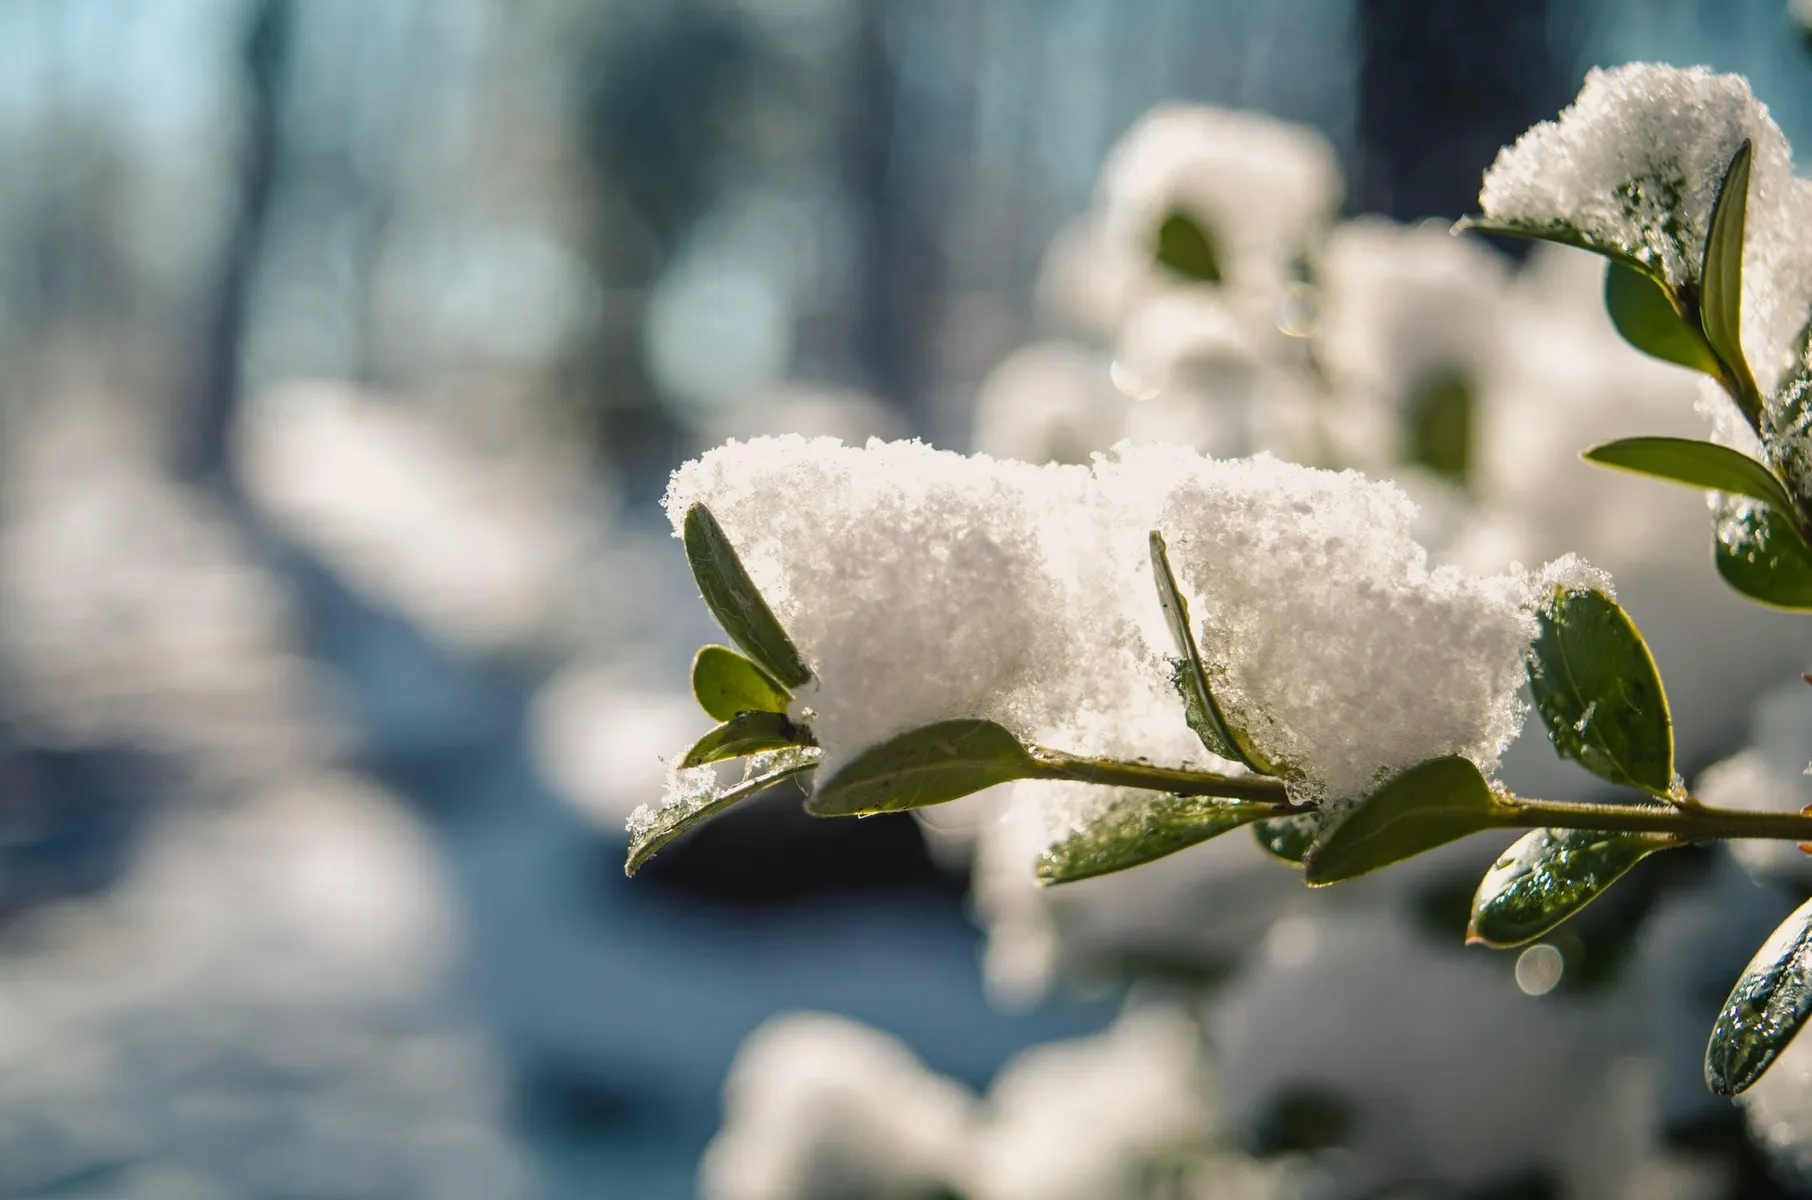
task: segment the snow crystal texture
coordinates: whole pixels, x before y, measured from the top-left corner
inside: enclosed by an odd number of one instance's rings
[[[1165,677],[1172,650],[1151,579],[1147,531],[1164,532],[1224,709],[1272,761],[1287,765],[1306,797],[1354,797],[1388,774],[1437,755],[1464,754],[1489,772],[1524,716],[1516,696],[1532,631],[1530,577],[1522,571],[1479,577],[1451,567],[1432,569],[1411,533],[1416,508],[1395,486],[1260,458],[1216,461],[1182,449],[1119,448],[1090,467],[1042,467],[941,453],[915,443],[873,443],[858,450],[827,439],[778,438],[726,444],[676,472],[665,503],[677,530],[692,503],[709,505],[818,679],[797,697],[826,751],[828,769],[889,735],[961,715],[997,720],[1021,735],[1082,752],[1136,756],[1175,742],[1181,706]]]
[[[1788,141],[1741,76],[1653,64],[1634,64],[1590,72],[1575,103],[1555,121],[1538,124],[1501,153],[1485,177],[1480,202],[1486,219],[1539,232],[1575,232],[1592,248],[1630,256],[1658,271],[1673,288],[1697,287],[1712,210],[1726,169],[1744,139],[1753,141],[1744,266],[1743,337],[1746,356],[1764,390],[1773,387],[1788,363],[1812,293],[1812,252],[1800,235],[1811,205],[1806,184],[1794,178]]]

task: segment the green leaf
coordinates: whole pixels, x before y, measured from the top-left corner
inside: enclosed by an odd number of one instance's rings
[[[1478,767],[1466,758],[1454,756],[1428,760],[1397,775],[1360,802],[1309,851],[1304,863],[1306,881],[1312,885],[1328,884],[1361,875],[1469,835],[1503,825],[1512,812],[1495,797]]]
[[[1483,878],[1473,900],[1467,940],[1500,948],[1519,946],[1549,932],[1602,893],[1649,853],[1677,844],[1664,834],[1538,829],[1526,834],[1504,852]]]
[[[811,744],[809,733],[793,723],[782,713],[747,711],[737,715],[707,733],[686,752],[679,765],[682,769],[700,766],[713,762],[791,746]]]
[[[1753,428],[1760,429],[1761,405],[1759,391],[1741,348],[1741,312],[1743,257],[1752,145],[1746,138],[1728,165],[1711,214],[1701,274],[1700,314],[1706,340],[1725,368],[1735,398]]]
[[[1287,863],[1301,865],[1321,830],[1322,822],[1320,814],[1312,812],[1298,815],[1272,818],[1257,821],[1252,827],[1257,842],[1266,852]]]
[[[690,566],[705,602],[721,626],[737,645],[772,676],[788,687],[798,687],[811,680],[809,669],[747,573],[723,529],[705,506],[697,503],[687,511],[683,525],[683,539]]]
[[[1158,597],[1179,654],[1173,680],[1185,702],[1185,720],[1212,754],[1239,763],[1260,774],[1274,775],[1278,773],[1242,733],[1231,728],[1214,697],[1192,629],[1187,603],[1181,592],[1169,562],[1165,538],[1155,529],[1149,535],[1149,547]]]
[[[1668,703],[1655,664],[1639,632],[1619,605],[1602,591],[1556,589],[1538,614],[1539,629],[1529,670],[1532,698],[1557,752],[1611,782],[1636,787],[1669,801],[1674,780],[1673,735]]]
[[[1470,232],[1549,242],[1594,253],[1650,279],[1657,284],[1665,287],[1665,280],[1657,267],[1636,257],[1628,248],[1600,241],[1576,228],[1557,221],[1542,225],[1522,224],[1498,221],[1481,215],[1464,217],[1453,226],[1453,233]]]
[[[1607,264],[1604,289],[1605,304],[1616,329],[1630,345],[1653,357],[1721,378],[1721,367],[1699,327],[1677,311],[1664,288],[1648,275],[1614,260]]]
[[[814,769],[823,755],[817,747],[792,747],[750,758],[742,781],[729,788],[720,790],[706,767],[690,788],[671,795],[661,807],[652,811],[640,810],[630,821],[630,842],[624,873],[632,877],[656,852],[698,824],[780,782]]]
[[[1581,457],[1590,462],[1690,486],[1745,496],[1772,505],[1791,519],[1795,507],[1785,488],[1767,466],[1734,449],[1704,441],[1676,437],[1650,436],[1622,439],[1586,450]]]
[[[1213,238],[1205,227],[1189,214],[1180,210],[1173,210],[1164,217],[1155,234],[1154,256],[1160,264],[1191,280],[1216,284],[1222,282],[1222,269]]]
[[[1474,401],[1473,389],[1464,375],[1456,371],[1440,371],[1423,380],[1407,403],[1408,459],[1463,486],[1468,481],[1472,456]]]
[[[818,786],[805,807],[817,816],[861,815],[923,807],[946,802],[1000,783],[1049,774],[1009,731],[990,721],[966,718],[940,722],[909,731],[864,751]]]
[[[1043,885],[1065,883],[1111,873],[1146,863],[1215,837],[1275,812],[1275,806],[1215,798],[1133,792],[1113,801],[1085,826],[1052,844],[1041,855],[1036,867],[1036,876]]]
[[[1715,522],[1714,561],[1720,576],[1739,593],[1772,607],[1812,612],[1812,554],[1785,516],[1773,508],[1739,500],[1727,499],[1720,503]]]
[[[1807,901],[1779,926],[1744,969],[1714,1024],[1705,1057],[1705,1076],[1714,1093],[1730,1098],[1758,1081],[1812,1013],[1812,901]]]
[[[728,721],[743,712],[785,713],[791,698],[787,690],[751,659],[725,647],[712,645],[701,648],[694,660],[691,677],[693,693],[706,713],[719,721]]]

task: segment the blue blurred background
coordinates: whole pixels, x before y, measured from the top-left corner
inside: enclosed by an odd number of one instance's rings
[[[1106,150],[1150,106],[1173,98],[1252,108],[1319,128],[1342,159],[1349,213],[1458,218],[1498,146],[1568,103],[1588,66],[1648,58],[1744,71],[1792,139],[1812,137],[1812,60],[1771,0],[553,0],[0,0],[0,1196],[688,1197],[736,1045],[768,1015],[801,1006],[846,1013],[902,1036],[933,1068],[980,1087],[1020,1047],[1105,1026],[1112,997],[1084,994],[1009,1013],[984,994],[965,878],[907,818],[815,824],[782,797],[724,819],[625,881],[623,817],[659,794],[662,756],[701,728],[682,684],[690,654],[713,633],[655,502],[673,465],[727,435],[790,431],[913,435],[965,449],[977,383],[1041,325],[1033,294],[1047,244],[1087,206]]]

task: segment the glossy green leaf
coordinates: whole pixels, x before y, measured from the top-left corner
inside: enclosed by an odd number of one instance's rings
[[[1777,928],[1743,971],[1715,1022],[1706,1052],[1705,1074],[1712,1091],[1729,1098],[1755,1084],[1812,1014],[1812,901],[1807,901]]]
[[[1083,827],[1047,847],[1036,865],[1036,877],[1044,884],[1066,883],[1123,870],[1154,860],[1236,829],[1276,811],[1271,805],[1204,797],[1184,797],[1159,793],[1129,793],[1115,800]]]
[[[713,762],[791,746],[811,744],[809,734],[791,721],[782,713],[747,711],[737,715],[707,733],[689,749],[679,764],[682,768],[696,767]]]
[[[720,721],[728,721],[743,712],[785,713],[791,700],[788,691],[753,661],[726,647],[712,645],[701,648],[694,660],[691,678],[694,696],[707,714]]]
[[[1666,696],[1652,658],[1638,630],[1614,600],[1600,591],[1556,589],[1538,613],[1539,629],[1528,673],[1534,704],[1558,752],[1610,782],[1638,787],[1661,799],[1669,799],[1674,780],[1673,733]]]
[[[1469,480],[1473,449],[1474,391],[1467,378],[1457,371],[1434,372],[1416,389],[1406,405],[1408,459],[1462,486]]]
[[[1477,766],[1464,757],[1437,758],[1412,767],[1389,780],[1353,808],[1307,853],[1304,863],[1306,881],[1312,885],[1328,884],[1361,875],[1480,831],[1502,826],[1511,811],[1496,798]]]
[[[909,731],[862,752],[816,788],[806,807],[809,812],[821,816],[859,815],[923,807],[943,803],[1000,783],[1048,774],[1011,732],[990,721],[966,718],[940,722]]]
[[[1293,865],[1301,865],[1320,832],[1323,824],[1320,813],[1306,813],[1298,815],[1263,819],[1251,826],[1260,847],[1275,858]]]
[[[1665,289],[1650,276],[1613,260],[1607,264],[1604,291],[1605,304],[1617,332],[1631,345],[1649,355],[1718,378],[1722,376],[1719,364],[1699,327],[1676,310]]]
[[[718,788],[708,767],[699,772],[700,779],[687,790],[669,796],[667,802],[654,811],[640,810],[630,821],[630,844],[624,872],[631,877],[659,850],[695,826],[737,804],[785,780],[814,769],[823,755],[817,747],[793,747],[750,757],[743,780],[728,788]]]
[[[1153,251],[1157,262],[1193,281],[1217,284],[1222,281],[1222,268],[1214,240],[1207,228],[1189,214],[1179,210],[1174,210],[1167,214],[1157,229]]]
[[[1705,441],[1673,437],[1648,436],[1623,439],[1592,448],[1581,455],[1586,461],[1693,487],[1745,496],[1767,503],[1791,517],[1795,507],[1784,486],[1765,465],[1734,449]]]
[[[800,687],[812,677],[804,661],[752,581],[721,526],[705,506],[697,503],[688,510],[683,525],[683,539],[690,566],[705,602],[723,629],[746,654],[787,687]]]
[[[1175,663],[1174,681],[1185,702],[1185,720],[1212,754],[1244,765],[1260,774],[1273,775],[1278,771],[1259,753],[1249,740],[1228,723],[1215,698],[1193,633],[1187,602],[1179,588],[1168,558],[1166,539],[1155,529],[1149,535],[1149,548],[1158,597],[1180,657]]]
[[[1602,893],[1647,855],[1676,843],[1663,834],[1540,829],[1527,833],[1503,853],[1481,881],[1473,901],[1467,940],[1501,948],[1518,946],[1549,932]]]
[[[1720,504],[1715,521],[1714,561],[1719,575],[1739,593],[1767,605],[1800,611],[1812,611],[1812,553],[1785,517],[1773,508],[1740,500],[1726,499]]]
[[[1742,270],[1752,145],[1746,138],[1729,163],[1710,217],[1701,276],[1700,313],[1706,340],[1724,366],[1738,403],[1753,427],[1760,427],[1761,404],[1758,389],[1741,347]]]

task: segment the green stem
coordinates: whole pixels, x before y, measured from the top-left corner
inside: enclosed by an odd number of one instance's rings
[[[1554,828],[1666,834],[1684,842],[1739,839],[1769,839],[1812,843],[1812,814],[1708,808],[1697,804],[1618,804],[1548,801],[1503,795],[1501,827],[1509,828]],[[1042,769],[1039,777],[1159,791],[1182,796],[1209,796],[1268,804],[1281,816],[1313,810],[1313,806],[1291,803],[1283,780],[1259,775],[1227,776],[1193,769],[1074,755],[1042,747],[1028,748]]]
[[[1505,825],[1523,828],[1559,828],[1670,834],[1684,841],[1764,839],[1812,842],[1812,815],[1795,812],[1754,811],[1651,804],[1630,805],[1559,802],[1506,797],[1506,805],[1511,811]]]
[[[1162,767],[1147,763],[1087,757],[1035,746],[1029,748],[1032,757],[1045,769],[1040,777],[1114,786],[1148,789],[1183,796],[1207,796],[1270,803],[1283,812],[1308,811],[1308,806],[1295,806],[1289,801],[1283,780],[1259,775],[1227,776],[1184,768]]]

